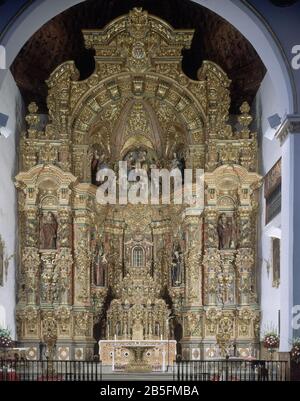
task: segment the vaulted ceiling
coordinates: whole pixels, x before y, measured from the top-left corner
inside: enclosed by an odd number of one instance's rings
[[[58,65],[67,60],[74,60],[81,73],[81,78],[85,78],[93,72],[94,66],[93,54],[85,49],[81,29],[96,28],[102,28],[113,19],[128,12],[132,8],[137,6],[142,7],[150,13],[158,16],[170,23],[176,29],[195,29],[195,34],[191,50],[185,51],[183,59],[183,69],[189,77],[196,79],[196,73],[203,60],[207,59],[216,62],[225,70],[232,82],[232,113],[237,113],[239,107],[243,100],[252,102],[266,71],[264,66],[251,44],[230,24],[212,12],[188,0],[87,0],[57,16],[43,26],[40,30],[35,33],[22,49],[12,65],[11,69],[26,103],[35,100],[42,110],[46,110],[47,87],[45,81]]]

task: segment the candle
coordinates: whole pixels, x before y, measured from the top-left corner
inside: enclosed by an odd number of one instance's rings
[[[116,334],[115,333],[115,335],[114,337],[116,342],[117,338]]]
[[[161,333],[161,340],[163,340],[163,337]]]

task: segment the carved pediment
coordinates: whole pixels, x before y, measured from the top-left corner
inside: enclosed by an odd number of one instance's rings
[[[96,56],[96,60],[105,59],[109,56],[114,57],[117,62],[121,63],[125,63],[127,69],[135,73],[148,71],[153,67],[153,63],[165,60],[179,63],[182,58],[181,52],[183,48],[190,48],[194,30],[178,31],[174,30],[170,25],[158,18],[139,8],[134,8],[130,13],[115,20],[108,24],[103,31],[93,30],[84,30],[83,33],[86,47],[95,49]]]

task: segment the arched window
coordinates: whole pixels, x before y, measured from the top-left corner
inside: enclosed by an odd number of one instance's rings
[[[142,247],[135,247],[133,250],[133,267],[142,267],[144,264],[144,252]]]

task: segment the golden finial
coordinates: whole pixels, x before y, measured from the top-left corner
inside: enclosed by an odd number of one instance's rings
[[[38,130],[38,126],[40,122],[40,116],[36,113],[38,113],[38,107],[36,103],[35,102],[31,102],[28,107],[29,114],[25,117],[26,121],[28,125],[28,131],[29,137],[32,137],[36,136]]]
[[[31,102],[28,107],[28,110],[30,114],[34,114],[38,112],[38,107],[36,103],[35,102]]]
[[[253,120],[252,116],[249,114],[250,110],[250,106],[249,105],[247,101],[243,102],[240,108],[241,114],[238,118],[238,121],[239,123],[242,127],[241,132],[242,138],[249,138],[250,131],[249,126]]]

